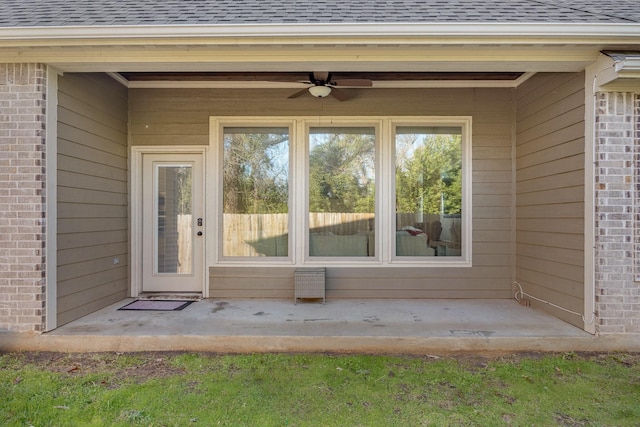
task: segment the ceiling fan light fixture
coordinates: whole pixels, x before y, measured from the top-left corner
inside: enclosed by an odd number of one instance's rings
[[[328,96],[331,92],[331,87],[322,85],[314,85],[316,86],[311,86],[308,90],[312,96],[319,98],[322,98]]]

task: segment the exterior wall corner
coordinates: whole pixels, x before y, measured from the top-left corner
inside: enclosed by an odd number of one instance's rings
[[[598,334],[640,334],[640,93],[601,92],[596,94],[595,119],[595,157],[594,161],[595,179],[595,274],[596,326]]]
[[[46,107],[47,66],[42,64],[24,63],[20,64],[0,64],[0,199],[1,203],[0,216],[0,272],[0,329],[15,332],[42,332],[45,326],[46,278],[45,258],[46,236]]]

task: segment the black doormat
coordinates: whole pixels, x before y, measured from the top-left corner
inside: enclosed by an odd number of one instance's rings
[[[128,310],[151,311],[177,311],[182,310],[195,301],[173,300],[136,300],[118,309],[119,310]]]

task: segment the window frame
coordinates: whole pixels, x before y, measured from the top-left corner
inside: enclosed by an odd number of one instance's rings
[[[266,256],[262,257],[234,256],[224,256],[224,249],[224,166],[224,128],[244,127],[251,128],[289,128],[288,200],[295,199],[292,179],[295,154],[294,142],[296,129],[294,120],[280,117],[260,117],[254,118],[236,117],[238,118],[211,119],[210,142],[212,146],[212,166],[209,170],[215,171],[209,179],[213,179],[213,188],[216,194],[212,199],[210,210],[211,213],[207,215],[213,223],[212,229],[216,234],[207,236],[207,240],[211,242],[212,256],[209,261],[209,265],[249,265],[282,264],[289,265],[295,262],[295,258],[292,249],[293,220],[296,216],[294,204],[289,204],[289,208],[287,225],[289,230],[287,238],[288,256]]]
[[[396,201],[396,184],[395,180],[396,154],[395,143],[397,127],[461,127],[462,181],[462,195],[461,206],[462,216],[461,225],[462,231],[461,256],[437,257],[400,256],[396,255],[396,238],[391,238],[390,244],[386,245],[388,264],[406,264],[427,263],[431,266],[471,266],[472,248],[472,182],[471,117],[450,117],[401,118],[390,118],[389,152],[386,158],[389,164],[390,172],[392,176],[390,180],[390,200]],[[387,216],[393,218],[393,230],[395,230],[395,218],[396,212],[395,208],[388,204],[390,209]],[[437,261],[430,258],[438,259]]]
[[[392,116],[386,117],[358,116],[334,118],[329,117],[287,116],[259,116],[255,117],[210,117],[210,135],[209,142],[212,154],[207,169],[212,172],[206,177],[207,183],[217,194],[208,198],[207,217],[212,226],[208,228],[209,266],[236,266],[241,267],[276,266],[313,266],[365,268],[370,267],[414,267],[418,268],[449,267],[472,267],[472,116]],[[461,255],[444,257],[432,256],[396,256],[395,230],[396,226],[395,189],[395,129],[403,126],[422,127],[460,127],[462,132],[462,248]],[[309,257],[309,178],[309,130],[315,127],[373,127],[376,132],[375,161],[375,257]],[[224,127],[288,127],[290,132],[289,151],[289,180],[288,257],[259,257],[223,256],[223,205]]]
[[[304,175],[300,182],[304,182],[304,187],[303,204],[300,208],[300,212],[303,212],[304,222],[302,230],[304,244],[302,257],[304,265],[374,265],[383,263],[379,249],[380,245],[379,241],[380,225],[379,216],[382,195],[379,184],[382,176],[381,169],[381,154],[383,121],[379,119],[364,118],[342,118],[333,119],[328,123],[320,122],[316,119],[308,120],[301,120],[302,132],[304,143],[304,168],[298,168]],[[375,133],[375,154],[374,158],[375,180],[375,206],[374,211],[375,225],[374,230],[376,250],[374,256],[359,256],[339,257],[311,256],[309,248],[310,243],[309,228],[309,208],[310,133],[310,129],[315,127],[330,128],[373,128]]]

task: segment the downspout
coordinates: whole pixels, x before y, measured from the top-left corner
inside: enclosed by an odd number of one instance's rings
[[[518,139],[517,128],[517,98],[518,87],[516,86],[512,91],[512,98],[511,137],[511,216],[511,222],[510,226],[511,230],[510,242],[511,250],[511,255],[510,262],[511,268],[512,296],[516,293],[515,283],[517,283],[517,225],[517,200],[518,196],[517,191],[517,143]]]

